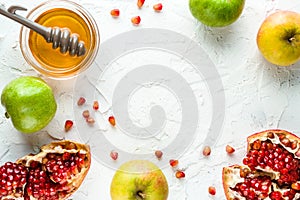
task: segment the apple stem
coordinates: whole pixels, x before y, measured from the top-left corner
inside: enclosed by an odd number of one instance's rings
[[[145,199],[146,197],[146,193],[145,195],[142,191],[138,191],[137,194],[137,196],[141,198],[141,199]]]
[[[295,37],[292,37],[287,40],[291,43],[295,40]]]

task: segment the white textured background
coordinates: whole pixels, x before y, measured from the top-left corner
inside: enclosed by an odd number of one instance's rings
[[[198,23],[190,14],[187,1],[183,0],[162,0],[164,10],[160,13],[152,12],[152,6],[158,0],[146,0],[144,7],[140,11],[136,7],[136,0],[82,0],[77,2],[81,4],[92,13],[100,28],[101,42],[105,41],[113,36],[129,30],[140,28],[164,28],[178,32],[198,42],[206,51],[215,64],[222,78],[226,99],[226,107],[225,120],[221,136],[215,146],[212,147],[212,155],[208,158],[203,158],[201,154],[200,143],[192,146],[180,160],[180,167],[185,168],[186,178],[182,180],[175,179],[173,171],[169,168],[163,169],[169,183],[170,190],[169,199],[174,200],[225,199],[222,188],[221,171],[223,166],[237,162],[240,162],[245,152],[245,144],[246,138],[249,134],[270,128],[279,128],[291,131],[296,134],[300,133],[300,120],[298,116],[300,112],[300,63],[288,68],[280,68],[266,62],[259,53],[255,41],[258,28],[267,15],[279,9],[293,10],[300,12],[300,0],[248,0],[241,16],[237,22],[225,28],[209,28]],[[4,116],[4,108],[0,107],[0,164],[10,160],[15,160],[27,153],[37,150],[39,144],[52,140],[47,133],[57,138],[76,138],[76,128],[66,135],[63,130],[65,119],[73,118],[73,88],[74,80],[62,81],[48,80],[54,89],[59,105],[57,114],[49,126],[39,133],[29,136],[18,133]],[[0,91],[11,80],[17,77],[25,75],[36,75],[30,66],[26,63],[21,54],[18,42],[20,25],[0,15]],[[76,200],[94,199],[109,200],[109,184],[115,171],[93,161],[90,172],[78,192],[72,198]],[[5,0],[1,2],[7,7],[18,4],[31,9],[42,1]],[[135,15],[141,15],[142,21],[138,28],[131,25],[130,18]],[[237,151],[233,156],[227,156],[225,150],[226,143],[234,146]],[[117,19],[113,19],[109,13],[112,8],[120,8],[121,16]],[[208,185],[215,185],[217,192],[216,197],[210,197],[207,192]],[[18,12],[26,16],[27,13]]]

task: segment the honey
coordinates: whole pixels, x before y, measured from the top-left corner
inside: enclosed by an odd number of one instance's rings
[[[71,32],[79,35],[79,40],[83,41],[86,49],[85,55],[81,56],[71,56],[68,52],[64,54],[60,52],[60,48],[54,49],[52,47],[52,43],[47,43],[44,37],[33,31],[23,27],[21,31],[21,49],[26,61],[34,67],[39,72],[49,77],[56,78],[63,78],[75,76],[88,67],[93,61],[98,51],[99,35],[96,23],[88,13],[79,5],[69,1],[59,0],[61,1],[48,1],[50,5],[44,4],[41,5],[35,9],[29,14],[28,18],[44,26],[49,27],[68,28]]]
[[[48,68],[53,68],[71,69],[79,65],[84,58],[84,56],[76,57],[78,56],[72,57],[67,53],[63,54],[57,49],[52,49],[52,43],[47,43],[45,39],[40,35],[35,32],[31,31],[29,38],[29,46],[32,53],[36,60]],[[89,32],[89,28],[84,21],[79,15],[72,11],[62,8],[57,9],[53,9],[46,12],[39,16],[35,21],[36,22],[47,27],[61,27],[59,28],[67,27],[72,33],[76,33],[80,36],[80,40],[84,42],[87,49],[90,49],[90,44],[91,36]]]

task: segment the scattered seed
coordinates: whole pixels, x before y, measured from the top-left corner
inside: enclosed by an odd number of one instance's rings
[[[68,132],[73,126],[73,121],[71,120],[66,120],[65,123],[65,132]]]
[[[93,109],[96,110],[100,109],[99,108],[99,102],[98,101],[94,101],[93,105]]]
[[[235,152],[235,149],[229,145],[226,145],[226,152],[229,154],[231,154]]]
[[[161,3],[160,3],[153,5],[153,7],[154,11],[159,12],[161,11],[163,7]]]
[[[203,152],[202,152],[204,156],[209,156],[211,153],[211,148],[209,146],[205,146],[203,149]]]
[[[117,160],[118,158],[118,152],[117,152],[113,150],[110,152],[110,156],[113,160]]]
[[[140,16],[134,16],[136,17],[132,17],[131,20],[132,24],[135,25],[139,25],[141,21],[141,20]]]
[[[90,117],[90,113],[89,110],[84,110],[82,114],[85,119],[86,117],[86,119]]]
[[[215,195],[216,193],[216,188],[212,186],[209,186],[208,189],[209,194],[211,195]]]
[[[169,163],[171,167],[176,167],[178,165],[179,161],[174,159],[170,159],[172,160],[169,160]]]
[[[83,97],[80,97],[77,102],[78,107],[79,106],[83,105],[86,101],[87,100]]]
[[[87,119],[86,117],[86,122],[89,124],[94,124],[95,122],[94,118],[90,117],[88,117]]]
[[[176,171],[175,176],[176,178],[180,179],[185,177],[185,173],[182,171]]]
[[[137,4],[138,8],[141,8],[144,4],[145,0],[137,0]]]
[[[159,150],[156,150],[155,152],[155,156],[159,159],[161,159],[163,154],[163,152]]]
[[[110,116],[108,119],[109,123],[113,126],[117,125],[116,124],[116,122],[114,116]]]
[[[120,10],[118,9],[114,9],[110,11],[111,16],[115,18],[118,17],[119,17],[120,13]]]

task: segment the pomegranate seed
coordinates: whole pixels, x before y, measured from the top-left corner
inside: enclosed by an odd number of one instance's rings
[[[267,135],[268,138],[273,139],[275,137],[273,132],[268,132]]]
[[[180,179],[185,177],[185,173],[182,171],[176,171],[175,176],[176,178]]]
[[[178,165],[179,161],[177,160],[172,159],[168,161],[170,162],[169,163],[171,167],[176,167]]]
[[[204,156],[209,156],[211,153],[211,148],[209,146],[205,146],[203,149],[203,152],[202,152]]]
[[[216,188],[212,186],[209,186],[208,189],[209,194],[214,195],[216,194]]]
[[[163,154],[163,152],[159,150],[156,150],[155,152],[155,156],[159,159],[161,159]]]
[[[116,124],[116,122],[114,116],[110,116],[108,119],[109,123],[113,126],[117,125]]]
[[[86,119],[90,117],[90,113],[89,110],[84,110],[82,114],[85,119],[86,117]]]
[[[113,151],[110,152],[110,156],[113,160],[117,160],[118,158],[118,152],[117,152],[113,150]]]
[[[294,183],[291,185],[291,188],[295,190],[300,191],[300,183],[298,182]]]
[[[226,152],[229,154],[231,154],[235,152],[235,149],[229,145],[226,145]]]
[[[141,8],[144,4],[145,0],[137,0],[137,4],[138,8]]]
[[[111,16],[115,18],[118,17],[119,17],[120,13],[119,9],[114,9],[110,11]]]
[[[136,17],[132,17],[131,20],[132,24],[135,25],[139,25],[141,21],[141,20],[140,16],[134,16]]]
[[[153,5],[153,7],[154,11],[159,12],[161,11],[163,7],[161,3],[160,3]]]
[[[83,97],[80,97],[77,102],[78,107],[79,106],[83,105],[86,101],[87,100]]]
[[[65,132],[68,132],[73,126],[73,121],[71,120],[66,120],[65,123]]]
[[[87,119],[86,117],[86,122],[89,124],[94,124],[95,122],[94,118],[90,117],[88,117]]]
[[[99,108],[99,102],[98,101],[94,101],[93,105],[93,109],[96,110],[100,109]]]

